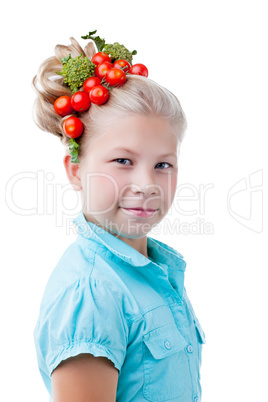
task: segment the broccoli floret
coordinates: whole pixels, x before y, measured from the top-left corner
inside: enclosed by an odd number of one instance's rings
[[[115,44],[105,44],[102,51],[110,55],[112,63],[117,60],[121,59],[126,60],[131,64],[132,64],[132,55],[137,53],[135,51],[131,53],[125,46],[120,44],[117,42],[113,43]]]
[[[92,61],[85,57],[81,53],[81,55],[71,59],[71,54],[67,57],[61,59],[63,66],[62,71],[58,74],[64,76],[64,81],[70,88],[73,93],[77,92],[81,86],[82,86],[86,79],[94,75],[96,65]]]

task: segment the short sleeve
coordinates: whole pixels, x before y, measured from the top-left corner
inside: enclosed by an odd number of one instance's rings
[[[110,284],[91,277],[86,277],[78,280],[60,292],[55,299],[41,303],[39,319],[34,332],[35,342],[39,364],[40,371],[49,376],[62,360],[75,356],[81,353],[89,353],[95,356],[102,356],[106,357],[113,362],[114,366],[120,371],[126,354],[128,334],[128,325],[125,318],[123,308],[123,304],[120,300],[120,292],[118,292]]]

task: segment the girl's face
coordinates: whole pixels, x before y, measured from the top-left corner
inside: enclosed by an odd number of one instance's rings
[[[80,180],[84,215],[88,221],[99,224],[107,230],[120,236],[134,239],[145,236],[152,228],[162,220],[167,213],[173,201],[177,182],[177,151],[178,141],[169,123],[161,117],[150,117],[138,115],[133,115],[114,122],[102,133],[95,136],[91,139],[85,156],[79,164],[78,173]]]

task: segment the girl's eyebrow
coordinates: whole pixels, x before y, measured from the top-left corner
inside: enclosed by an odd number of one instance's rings
[[[120,147],[116,147],[118,148],[114,148],[110,151],[124,151],[131,154],[138,156],[140,156],[140,154],[132,150],[126,148]],[[162,158],[164,157],[171,156],[175,156],[176,158],[177,154],[175,152],[173,153],[168,153],[160,155],[158,156]]]

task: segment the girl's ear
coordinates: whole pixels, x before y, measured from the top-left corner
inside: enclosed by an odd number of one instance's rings
[[[82,190],[81,180],[80,175],[79,164],[77,163],[71,163],[71,157],[70,155],[66,153],[66,154],[64,157],[63,161],[65,168],[67,176],[72,186],[75,191],[79,191]]]

